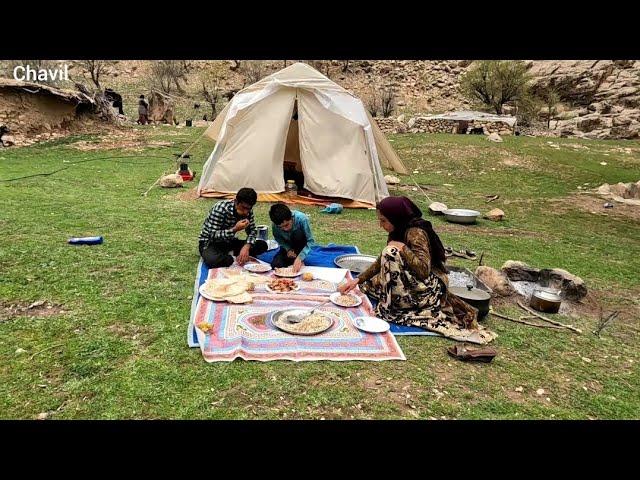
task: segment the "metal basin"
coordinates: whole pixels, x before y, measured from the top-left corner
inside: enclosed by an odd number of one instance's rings
[[[443,212],[447,221],[454,223],[463,224],[472,224],[477,222],[477,218],[481,216],[480,212],[474,210],[464,209],[448,209]]]
[[[354,273],[359,274],[363,272],[372,264],[376,262],[377,257],[368,255],[356,254],[345,254],[335,258],[334,262],[338,267],[347,269]]]

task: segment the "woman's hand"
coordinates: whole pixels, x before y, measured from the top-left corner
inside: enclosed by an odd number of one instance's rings
[[[400,251],[402,251],[404,249],[405,245],[404,243],[397,241],[392,241],[388,242],[387,246],[396,248]]]
[[[349,292],[355,288],[358,284],[358,279],[351,279],[353,280],[349,280],[342,284],[338,286],[338,290],[341,294],[345,294]]]
[[[303,261],[298,257],[297,256],[293,264],[293,271],[294,273],[298,273],[304,265]]]

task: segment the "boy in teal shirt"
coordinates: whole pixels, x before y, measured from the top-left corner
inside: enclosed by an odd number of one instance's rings
[[[296,210],[292,211],[284,203],[279,203],[271,206],[269,213],[270,218],[273,222],[272,229],[274,238],[280,246],[280,249],[272,261],[270,266],[277,268],[287,267],[293,265],[294,272],[298,272],[304,265],[304,261],[312,247],[316,245],[311,230],[308,217],[303,213]]]

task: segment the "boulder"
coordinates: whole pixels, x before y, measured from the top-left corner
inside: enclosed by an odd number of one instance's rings
[[[7,147],[14,146],[16,143],[15,139],[13,136],[9,135],[5,135],[0,139],[2,143],[5,147]]]
[[[559,289],[563,298],[573,301],[579,301],[587,295],[587,289],[585,283],[580,277],[576,276],[565,270],[555,268],[557,269],[544,269],[540,271],[540,283],[551,288]]]
[[[494,208],[485,215],[484,218],[494,221],[500,221],[504,219],[505,214],[501,209],[495,208]]]
[[[625,184],[625,183],[620,182],[610,187],[610,192],[615,195],[623,198],[624,199],[633,198],[631,190],[631,186],[635,184],[629,183]]]
[[[578,129],[583,132],[590,132],[599,128],[602,124],[602,118],[598,115],[589,115],[584,117],[578,121],[577,126]]]
[[[508,277],[502,272],[489,266],[478,266],[473,274],[486,285],[493,290],[494,293],[499,296],[508,296],[517,293],[510,283]]]
[[[148,117],[150,121],[170,124],[174,124],[174,110],[173,103],[169,97],[157,91],[153,91],[149,100],[149,113]]]
[[[385,182],[389,185],[395,185],[400,183],[400,179],[397,177],[391,175],[388,175],[384,176],[384,178]]]
[[[429,212],[433,215],[442,215],[444,211],[448,209],[448,208],[445,204],[438,202],[433,202],[428,206]]]
[[[525,263],[517,261],[509,260],[501,266],[501,271],[512,281],[522,281],[537,282],[540,275],[540,269],[531,267]]]

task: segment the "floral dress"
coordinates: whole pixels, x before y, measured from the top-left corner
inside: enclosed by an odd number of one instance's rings
[[[376,315],[388,321],[401,325],[418,327],[439,333],[446,337],[457,340],[483,344],[488,343],[496,338],[495,334],[478,325],[477,320],[477,310],[448,291],[448,277],[445,271],[432,268],[431,263],[428,238],[424,230],[417,228],[408,228],[405,239],[405,247],[401,250],[393,246],[387,246],[374,264],[359,276],[359,286],[364,293],[378,301],[375,311]]]

